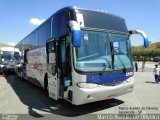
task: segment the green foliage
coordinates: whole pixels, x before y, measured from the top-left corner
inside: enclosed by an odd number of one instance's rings
[[[143,60],[148,61],[151,57],[160,56],[160,43],[158,42],[159,43],[155,43],[151,44],[150,42],[149,48],[145,48],[141,46],[132,47],[133,59],[136,60]]]
[[[157,43],[156,46],[158,48],[160,48],[160,43]]]

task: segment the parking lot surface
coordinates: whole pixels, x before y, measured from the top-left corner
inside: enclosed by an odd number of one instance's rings
[[[0,119],[4,117],[8,114],[18,115],[18,118],[25,119],[44,119],[51,120],[60,119],[64,120],[69,119],[75,119],[80,120],[84,119],[89,120],[94,119],[98,119],[97,115],[102,114],[118,114],[123,113],[146,114],[160,114],[160,84],[155,83],[153,74],[152,69],[153,71],[154,64],[146,64],[146,68],[144,72],[138,71],[140,72],[135,72],[134,78],[135,80],[135,85],[134,90],[132,93],[124,95],[112,100],[106,100],[78,106],[71,105],[71,104],[63,100],[56,101],[48,97],[46,92],[42,89],[35,86],[29,82],[24,80],[20,80],[16,75],[9,75],[5,77],[0,76],[0,112],[1,114]]]

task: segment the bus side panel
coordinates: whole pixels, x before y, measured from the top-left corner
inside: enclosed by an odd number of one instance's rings
[[[26,66],[27,72],[26,74],[27,78],[38,81],[43,88],[44,88],[44,78],[46,71],[46,59],[45,48],[38,48],[38,49],[28,52],[27,56],[28,64]]]

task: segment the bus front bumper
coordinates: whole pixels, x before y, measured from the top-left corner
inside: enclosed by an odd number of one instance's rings
[[[134,87],[134,82],[133,78],[129,78],[129,79],[118,85],[114,86],[104,86],[100,85],[96,88],[90,89],[81,88],[77,86],[75,86],[75,91],[73,91],[73,99],[72,104],[77,105],[79,105],[92,102],[104,100],[111,99],[128,93],[132,92]]]

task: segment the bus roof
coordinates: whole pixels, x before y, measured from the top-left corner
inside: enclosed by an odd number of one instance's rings
[[[107,15],[112,16],[116,18],[123,19],[123,20],[125,19],[121,17],[116,15],[110,14],[110,13],[98,10],[94,10],[82,8],[80,8],[76,6],[68,6],[66,7],[65,7],[61,9],[60,9],[54,13],[47,19],[41,24],[31,32],[25,37],[21,40],[21,41],[26,38],[31,34],[42,26],[49,20],[54,16],[59,13],[66,10],[66,11],[75,10],[81,10],[90,11],[98,13],[102,13]],[[15,45],[17,46],[19,43],[19,42]]]

